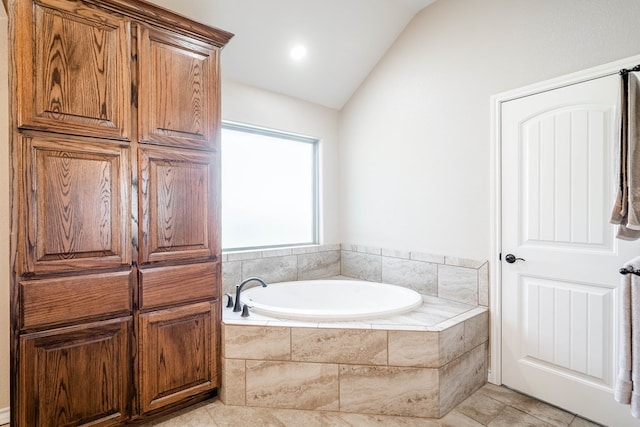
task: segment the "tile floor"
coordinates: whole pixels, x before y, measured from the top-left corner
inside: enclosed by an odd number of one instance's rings
[[[226,406],[216,400],[205,402],[168,418],[160,419],[143,427],[243,427],[247,426],[266,427],[276,426],[283,427],[367,427],[371,426],[390,427],[474,427],[482,426],[497,427],[540,427],[551,426],[594,427],[598,425],[567,412],[500,386],[486,384],[442,419],[438,420],[401,417],[280,409],[273,409],[250,407]]]

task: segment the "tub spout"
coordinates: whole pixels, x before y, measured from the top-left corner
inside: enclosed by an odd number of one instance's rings
[[[251,277],[246,279],[236,286],[236,296],[235,303],[233,311],[238,312],[242,311],[242,309],[240,301],[241,292],[243,288],[247,283],[252,281],[256,281],[260,283],[262,287],[266,287],[267,285],[263,280],[257,277]]]

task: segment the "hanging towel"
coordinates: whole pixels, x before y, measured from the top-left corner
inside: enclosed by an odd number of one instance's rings
[[[620,336],[618,370],[614,391],[615,400],[620,403],[631,405],[631,415],[640,419],[640,276],[630,273],[621,276],[620,292],[621,296],[620,319]],[[636,257],[625,264],[624,268],[633,271],[640,271],[640,257]]]
[[[640,239],[640,85],[637,74],[633,72],[626,72],[621,75],[621,81],[619,97],[618,134],[617,155],[618,181],[616,198],[612,212],[610,222],[619,225],[617,238],[627,240],[635,240]]]

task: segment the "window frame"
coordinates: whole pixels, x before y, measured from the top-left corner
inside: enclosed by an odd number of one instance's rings
[[[312,215],[311,221],[312,229],[312,240],[307,242],[286,243],[278,244],[227,248],[221,245],[221,249],[225,253],[244,251],[271,249],[316,245],[320,244],[320,197],[319,154],[320,138],[300,134],[292,132],[284,131],[228,120],[222,120],[220,136],[221,168],[224,161],[224,153],[222,149],[222,130],[224,129],[286,140],[312,145],[312,168],[311,173],[312,189],[311,193],[312,197],[311,203]],[[221,192],[220,199],[222,205],[224,196],[223,192],[222,181],[221,182]],[[223,225],[221,216],[221,233],[224,233]]]

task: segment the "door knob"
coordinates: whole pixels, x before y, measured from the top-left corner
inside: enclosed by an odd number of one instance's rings
[[[515,255],[511,254],[507,254],[505,257],[505,261],[508,263],[514,263],[518,260],[525,261],[525,259],[516,257]]]

